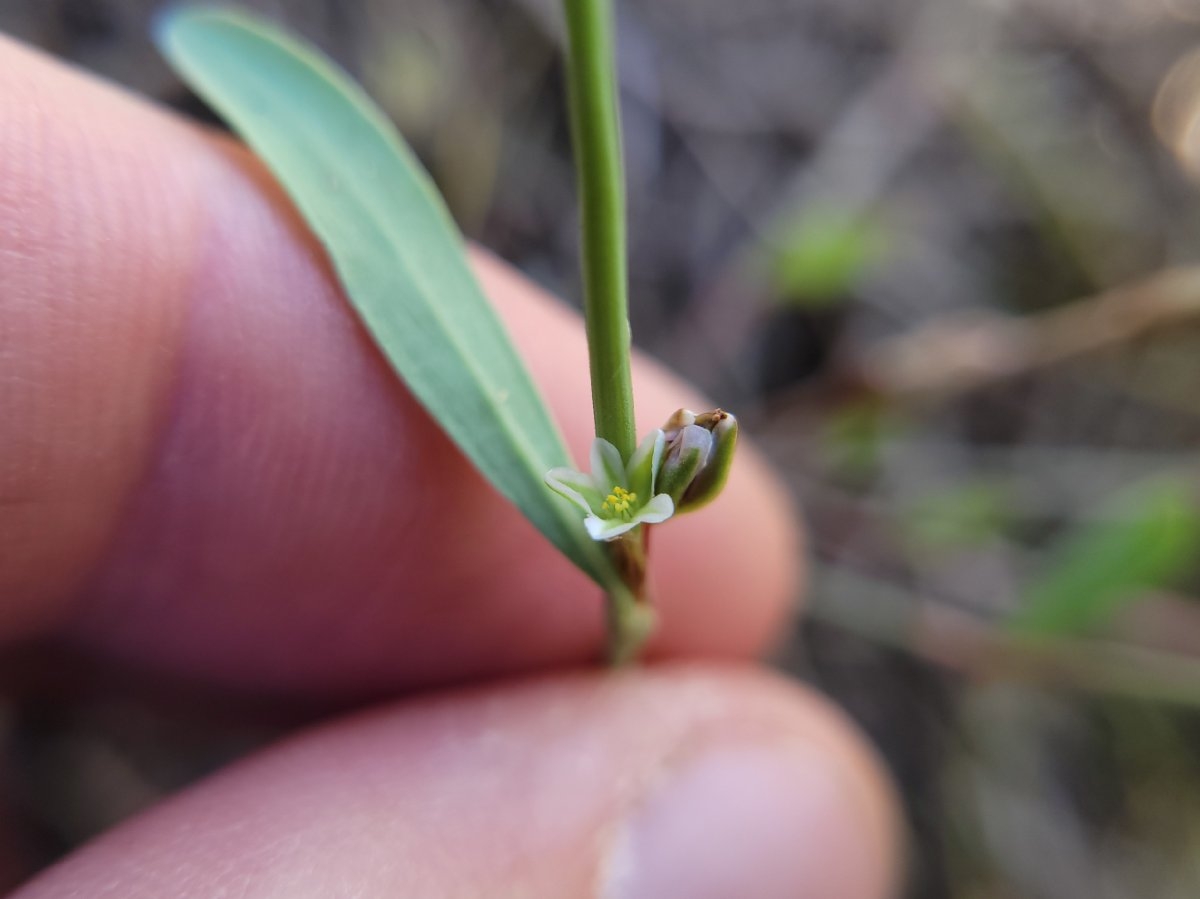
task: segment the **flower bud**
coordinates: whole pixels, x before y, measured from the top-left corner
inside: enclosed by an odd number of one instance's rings
[[[670,494],[678,513],[692,510],[707,504],[719,494],[727,478],[736,444],[738,428],[736,418],[720,409],[698,414],[682,408],[673,414],[663,427],[666,442],[658,476],[658,491]]]
[[[678,505],[684,494],[707,461],[712,449],[713,439],[710,431],[693,423],[673,430],[672,435],[666,442],[656,484],[656,489],[671,496],[673,502]]]

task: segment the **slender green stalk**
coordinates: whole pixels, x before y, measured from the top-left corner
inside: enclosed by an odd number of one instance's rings
[[[567,58],[568,95],[581,211],[583,269],[586,319],[596,435],[610,441],[627,461],[636,447],[630,368],[630,336],[628,320],[624,183],[613,48],[613,12],[610,0],[563,0],[569,43]]]
[[[627,463],[637,446],[630,369],[630,332],[628,314],[624,184],[615,67],[612,0],[563,0],[568,36],[567,68],[568,98],[581,213],[582,263],[595,433],[613,444]],[[654,615],[646,591],[646,540],[641,526],[607,545],[610,555],[621,574],[623,585],[607,595],[608,658],[615,667],[632,662],[653,629]]]
[[[608,631],[607,661],[613,667],[622,667],[635,662],[645,642],[654,630],[656,618],[653,608],[641,598],[628,591],[619,590],[609,594],[606,610]]]
[[[653,631],[656,621],[655,613],[649,602],[646,587],[647,554],[648,542],[645,538],[645,529],[640,527],[608,545],[626,587],[610,591],[607,598],[608,660],[613,667],[620,667],[635,661],[643,645]]]

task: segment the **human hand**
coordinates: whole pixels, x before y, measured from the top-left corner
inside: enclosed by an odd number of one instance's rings
[[[895,825],[887,788],[870,755],[838,713],[809,693],[746,664],[780,626],[798,581],[796,535],[780,487],[751,452],[742,453],[717,512],[684,518],[656,533],[654,575],[665,624],[648,669],[618,673],[580,668],[599,653],[602,624],[598,593],[479,478],[390,374],[338,292],[322,254],[262,167],[241,148],[0,38],[0,422],[0,639],[68,642],[107,662],[243,693],[348,706],[390,695],[404,698],[311,729],[236,765],[89,844],[18,892],[19,897],[399,896],[882,898],[893,884]],[[476,268],[579,456],[592,433],[583,336],[578,321],[501,264],[480,253]],[[678,406],[703,404],[645,359],[634,372],[644,430]]]

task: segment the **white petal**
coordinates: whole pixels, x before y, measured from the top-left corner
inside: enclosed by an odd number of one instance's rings
[[[567,468],[553,468],[543,477],[547,485],[557,493],[575,504],[590,515],[594,512],[588,500],[588,496],[595,496],[597,492],[590,477],[580,472]]]
[[[638,520],[626,521],[619,519],[603,519],[589,515],[585,520],[585,526],[590,536],[595,540],[611,540],[631,530],[638,524]]]
[[[650,432],[635,451],[628,466],[629,488],[643,498],[653,494],[655,477],[660,465],[665,443],[665,434],[660,428]]]
[[[591,449],[590,458],[593,482],[598,489],[607,493],[614,486],[628,487],[624,464],[620,453],[614,445],[602,438],[595,438]]]
[[[674,504],[670,496],[666,494],[658,494],[635,514],[634,519],[637,523],[654,524],[660,523],[671,517],[674,512]]]

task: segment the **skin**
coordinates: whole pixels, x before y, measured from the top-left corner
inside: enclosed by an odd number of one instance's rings
[[[804,864],[805,895],[868,899],[889,895],[895,881],[896,827],[891,795],[874,759],[842,716],[808,691],[758,670],[750,661],[779,634],[802,581],[800,539],[782,487],[747,444],[717,505],[656,531],[652,574],[663,621],[649,669],[615,675],[593,668],[603,634],[598,592],[480,480],[390,373],[341,296],[320,250],[263,168],[237,145],[0,37],[0,527],[0,641],[70,649],[105,665],[161,676],[225,693],[362,709],[311,728],[133,819],[35,879],[19,896],[392,896],[404,884],[416,895],[604,896],[615,838],[664,780],[712,747],[777,748],[800,769],[825,771],[841,792],[819,820],[833,847]],[[486,253],[474,252],[474,266],[580,459],[592,436],[584,337],[577,317]],[[706,404],[651,360],[637,359],[633,377],[643,432],[678,407]],[[758,895],[754,869],[745,871],[744,895]],[[522,808],[521,828],[506,824]]]

